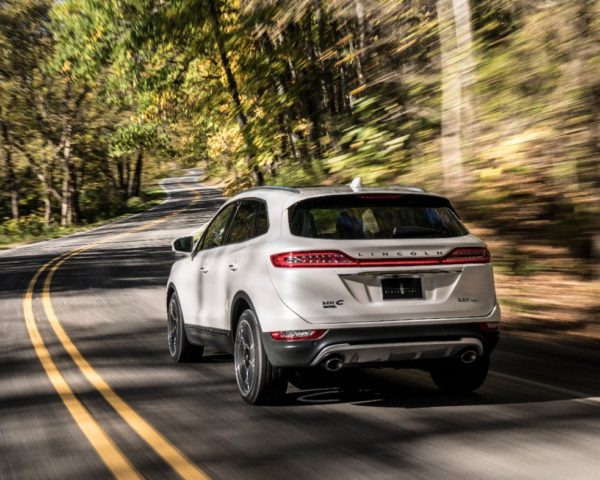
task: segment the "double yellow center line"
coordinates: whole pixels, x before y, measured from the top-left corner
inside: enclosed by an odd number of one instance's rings
[[[37,326],[33,308],[33,300],[35,285],[44,271],[49,270],[43,285],[42,302],[47,319],[62,345],[85,377],[127,424],[182,478],[204,480],[210,478],[195,465],[180,451],[118,395],[84,357],[64,329],[53,308],[51,297],[51,282],[56,271],[69,259],[99,245],[111,242],[131,234],[149,229],[179,214],[192,205],[202,196],[197,191],[191,202],[184,207],[146,224],[128,229],[120,233],[83,246],[56,257],[38,269],[29,283],[23,299],[23,311],[28,332],[35,351],[50,381],[74,420],[110,471],[118,479],[137,479],[142,477],[133,465],[74,393],[54,361],[44,342]]]

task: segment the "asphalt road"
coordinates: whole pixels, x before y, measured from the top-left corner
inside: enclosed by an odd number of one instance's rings
[[[475,395],[451,396],[438,393],[425,373],[416,371],[366,370],[353,372],[352,388],[339,389],[337,378],[300,379],[289,389],[286,404],[275,407],[250,407],[238,395],[230,356],[212,352],[203,363],[173,364],[166,347],[165,283],[173,258],[169,241],[205,223],[223,201],[218,190],[198,186],[193,173],[165,183],[172,199],[151,211],[86,233],[0,253],[0,479],[68,479],[121,477],[247,479],[412,479],[461,478],[484,479],[600,479],[600,353],[592,348],[535,343],[505,336],[493,357],[490,378]],[[60,265],[56,262],[39,271],[49,260],[71,253]]]

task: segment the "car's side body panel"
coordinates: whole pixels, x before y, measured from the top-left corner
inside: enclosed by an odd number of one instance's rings
[[[203,275],[200,291],[198,297],[200,305],[199,314],[196,320],[198,324],[213,328],[225,328],[223,321],[224,310],[227,305],[227,296],[224,286],[227,285],[228,275],[227,265],[229,254],[229,246],[224,246],[205,251],[201,251],[198,256],[202,258],[202,262],[205,273]]]

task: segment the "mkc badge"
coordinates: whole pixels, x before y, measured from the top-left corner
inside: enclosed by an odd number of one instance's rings
[[[344,300],[340,300],[342,299],[335,301],[332,300],[324,301],[322,303],[323,308],[337,308],[337,306],[341,306],[344,305]]]

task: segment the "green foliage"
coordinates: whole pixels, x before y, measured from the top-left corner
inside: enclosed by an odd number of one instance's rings
[[[442,0],[381,1],[351,0],[246,0],[182,0],[175,2],[148,0],[6,0],[0,3],[0,123],[7,133],[0,143],[1,217],[13,215],[15,201],[24,220],[2,224],[14,235],[44,217],[47,224],[90,222],[140,206],[139,182],[178,167],[203,166],[209,173],[225,178],[230,193],[262,182],[272,184],[345,183],[357,175],[366,183],[417,183],[456,196],[471,217],[493,227],[501,226],[526,237],[578,239],[574,254],[587,256],[585,246],[597,232],[600,206],[600,3],[595,0],[567,1],[484,0],[462,4],[472,8],[472,22],[453,13],[442,14]],[[460,47],[455,40],[443,45],[444,24],[449,23],[455,33],[465,27],[469,48],[445,65],[443,55]],[[444,141],[457,136],[462,188],[454,188]],[[453,81],[458,74],[461,86],[443,102],[443,88]],[[449,126],[448,104],[456,104],[454,124]]]
[[[19,220],[7,219],[1,224],[0,234],[11,236],[17,236],[21,235],[26,236],[35,236],[43,233],[45,226],[42,218],[34,214],[19,218]]]
[[[127,200],[127,204],[126,205],[128,210],[139,210],[141,206],[142,207],[144,203],[142,199],[139,197],[132,197]]]
[[[50,12],[49,28],[56,45],[52,56],[46,65],[48,73],[62,75],[76,82],[84,84],[93,88],[97,87],[107,61],[112,52],[112,46],[117,39],[117,25],[109,13],[116,3],[111,0],[69,0],[55,3]]]
[[[600,28],[591,19],[597,19],[600,12],[597,2],[584,1],[580,2],[559,2],[553,6],[542,4],[535,8],[516,8],[516,2],[503,2],[504,15],[493,15],[501,5],[485,1],[488,14],[478,23],[481,42],[477,89],[479,136],[477,140],[477,155],[472,164],[474,175],[474,210],[480,218],[539,240],[551,239],[556,243],[568,243],[577,255],[582,255],[600,227],[598,220],[600,185],[599,103],[597,99],[598,77]],[[498,42],[491,41],[489,24],[484,18],[504,24],[496,33]]]
[[[403,171],[406,164],[409,151],[406,146],[409,135],[401,135],[401,130],[390,119],[394,112],[387,111],[385,103],[376,97],[364,97],[356,100],[352,124],[343,130],[339,142],[342,153],[333,156],[327,159],[327,164],[331,172],[338,174],[341,179],[347,180],[360,175],[366,184],[374,184],[388,181]]]
[[[167,139],[159,135],[156,125],[143,122],[135,122],[133,123],[128,123],[118,126],[110,138],[109,155],[116,157],[121,157],[125,155],[130,154],[140,149],[149,149],[157,145],[167,145]]]

